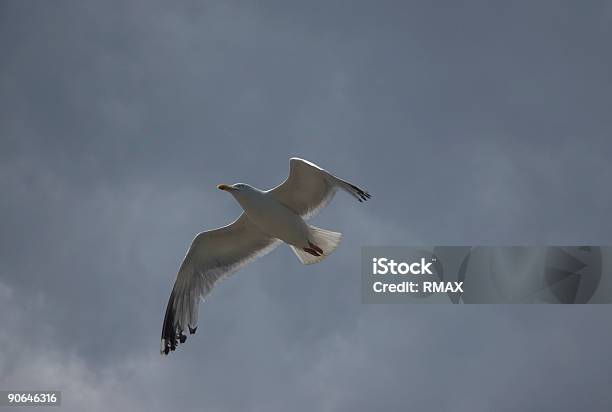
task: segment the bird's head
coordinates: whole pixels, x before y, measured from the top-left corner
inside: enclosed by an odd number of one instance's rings
[[[243,193],[252,191],[254,189],[250,185],[242,183],[238,183],[231,185],[221,184],[216,187],[220,190],[221,190],[229,192],[233,194]]]

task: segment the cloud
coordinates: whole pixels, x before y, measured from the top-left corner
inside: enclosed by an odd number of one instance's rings
[[[610,366],[606,354],[612,340],[605,307],[533,307],[361,305],[359,285],[359,255],[361,245],[608,243],[611,166],[609,62],[605,13],[596,5],[504,5],[472,5],[444,8],[427,5],[323,7],[276,4],[241,5],[222,2],[168,4],[133,1],[111,6],[104,3],[4,4],[0,73],[0,364],[0,388],[63,390],[65,410],[311,410],[440,410],[469,411],[533,409],[605,410],[610,402],[605,378]],[[341,193],[312,223],[345,233],[341,247],[322,264],[304,268],[284,246],[220,283],[201,307],[199,332],[167,360],[158,356],[161,321],[175,273],[195,233],[223,225],[239,215],[239,205],[215,189],[215,184],[246,181],[264,189],[285,179],[290,155],[302,156],[369,190],[375,198],[362,206]]]

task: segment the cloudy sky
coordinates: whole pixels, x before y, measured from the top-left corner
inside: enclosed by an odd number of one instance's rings
[[[607,306],[525,306],[365,305],[360,303],[360,246],[420,244],[611,244],[612,104],[611,1],[470,2],[270,2],[2,1],[0,5],[0,389],[62,389],[64,410],[205,411],[356,411],[389,410],[448,411],[604,411],[612,402],[608,379],[612,365],[612,309]],[[199,332],[168,358],[159,357],[159,338],[165,306],[176,271],[195,233],[225,224],[240,214],[239,205],[214,185],[242,181],[267,189],[286,177],[290,156],[304,157],[369,190],[375,199],[362,205],[342,194],[312,223],[345,233],[341,247],[322,264],[304,267],[285,246],[220,283],[200,309]]]

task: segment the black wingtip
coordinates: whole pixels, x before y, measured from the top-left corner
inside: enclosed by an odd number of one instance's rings
[[[366,201],[371,198],[371,194],[361,189],[356,186],[349,183],[349,186],[356,192],[357,196],[357,200],[360,202]]]
[[[162,355],[168,355],[171,351],[175,351],[179,343],[181,344],[185,343],[187,336],[183,334],[183,330],[176,326],[176,316],[174,307],[175,305],[175,294],[173,290],[170,296],[167,307],[162,328],[161,342],[162,346],[161,351]],[[197,326],[193,328],[189,327],[190,334],[195,333]]]

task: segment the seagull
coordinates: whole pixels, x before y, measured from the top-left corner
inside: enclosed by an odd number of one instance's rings
[[[338,189],[346,191],[360,202],[366,201],[371,195],[358,187],[333,175],[311,162],[298,158],[291,158],[289,176],[284,182],[270,190],[263,191],[244,183],[230,185],[220,184],[216,188],[230,193],[243,209],[243,213],[232,223],[220,228],[200,233],[194,239],[179,269],[166,309],[161,336],[161,354],[166,355],[187,340],[184,331],[194,334],[197,328],[199,301],[207,296],[217,281],[271,251],[282,242],[288,244],[302,264],[312,264],[320,262],[337,248],[342,234],[306,224],[305,220],[313,216],[329,203]]]

